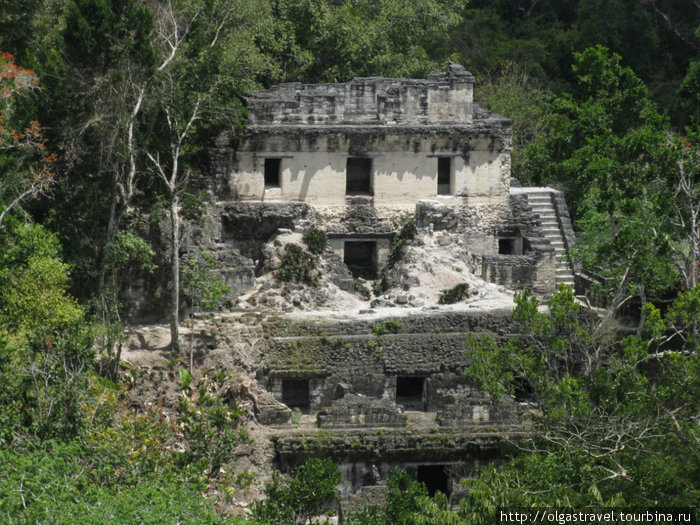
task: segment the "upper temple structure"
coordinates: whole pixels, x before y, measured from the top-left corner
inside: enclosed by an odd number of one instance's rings
[[[528,286],[542,293],[550,293],[558,282],[573,283],[573,276],[563,256],[573,236],[563,199],[556,190],[511,188],[510,157],[512,146],[512,122],[473,103],[474,77],[460,65],[450,64],[449,71],[418,79],[355,78],[351,82],[334,84],[284,83],[248,97],[249,121],[236,143],[221,143],[214,157],[222,217],[222,238],[234,241],[251,234],[246,226],[241,232],[241,211],[246,205],[265,212],[271,224],[304,230],[313,227],[323,229],[331,239],[331,245],[355,277],[376,278],[388,257],[393,237],[407,219],[414,217],[418,226],[456,236],[464,243],[473,273],[489,281],[511,287]],[[280,209],[287,215],[293,203],[305,219],[279,220]],[[230,284],[240,289],[240,276],[230,276]]]
[[[375,208],[390,207],[413,209],[420,199],[437,198],[447,203],[498,203],[508,199],[512,128],[510,120],[474,107],[473,100],[473,76],[461,66],[452,65],[449,72],[429,76],[427,80],[370,78],[357,78],[348,83],[310,85],[291,83],[253,94],[249,99],[250,121],[238,150],[238,162],[231,182],[235,195],[241,199],[276,199],[302,201],[321,206],[350,206],[359,202],[372,204]]]

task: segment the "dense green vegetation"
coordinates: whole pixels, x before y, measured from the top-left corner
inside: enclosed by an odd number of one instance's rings
[[[539,407],[532,437],[520,445],[509,464],[482,473],[457,511],[399,473],[392,477],[388,506],[353,517],[350,523],[492,523],[500,505],[694,505],[699,499],[698,360],[700,193],[698,146],[700,139],[700,7],[684,0],[409,0],[8,0],[0,11],[0,477],[0,520],[4,523],[226,523],[206,494],[222,499],[245,482],[230,458],[234,446],[248,440],[240,408],[223,402],[217,390],[227,379],[211,372],[198,383],[179,363],[169,372],[180,381],[180,403],[167,415],[157,406],[143,414],[124,405],[129,374],[119,370],[119,355],[124,335],[123,284],[136,273],[170,272],[173,346],[177,351],[179,279],[193,302],[219,301],[221,286],[205,278],[211,258],[179,268],[178,248],[180,224],[198,218],[208,145],[222,130],[239,131],[246,115],[244,94],[281,81],[343,81],[359,75],[414,76],[444,70],[448,59],[462,63],[475,73],[477,102],[514,119],[513,175],[524,183],[551,184],[564,189],[581,239],[572,255],[611,307],[601,323],[585,325],[566,289],[556,296],[547,315],[538,312],[534,298],[521,294],[515,314],[523,332],[501,349],[491,339],[468,339],[472,350],[482,356],[468,371],[494,397],[523,392]],[[252,519],[265,523],[298,521],[324,507],[332,495],[333,468],[314,463],[287,482],[276,478],[267,490],[273,501],[259,505]],[[620,340],[611,323],[624,307],[641,313],[635,335]],[[169,247],[150,245],[145,229],[169,220]],[[310,266],[303,249],[281,271]],[[396,257],[411,232],[408,226],[398,238]],[[151,225],[135,227],[136,217],[151,217]],[[299,486],[323,488],[316,499]],[[326,243],[319,235],[309,247],[320,250]]]

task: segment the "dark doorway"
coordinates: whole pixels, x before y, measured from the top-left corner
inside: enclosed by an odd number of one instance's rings
[[[438,187],[437,195],[451,195],[451,171],[452,157],[438,157],[438,179],[437,183]]]
[[[344,262],[348,267],[354,278],[362,278],[372,280],[376,278],[376,242],[372,241],[344,241]]]
[[[417,471],[417,481],[425,484],[430,496],[434,496],[437,491],[439,491],[448,496],[451,494],[449,476],[444,465],[419,465]]]
[[[266,188],[275,188],[280,187],[280,177],[281,159],[277,158],[266,158],[264,164],[264,182]]]
[[[370,158],[348,158],[346,166],[346,195],[372,195],[371,175],[372,161]]]
[[[499,254],[508,255],[515,255],[515,238],[498,238],[498,244]]]
[[[396,392],[396,403],[401,405],[408,409],[417,410],[425,410],[425,406],[423,401],[425,385],[425,377],[397,377]]]
[[[282,382],[282,402],[291,408],[298,408],[302,411],[308,411],[310,403],[310,395],[309,380],[297,379],[284,379]]]

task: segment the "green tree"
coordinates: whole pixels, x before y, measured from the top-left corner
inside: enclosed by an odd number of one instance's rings
[[[186,296],[190,298],[192,302],[189,310],[191,339],[190,346],[190,372],[193,372],[194,334],[194,313],[197,309],[202,308],[209,310],[218,306],[230,290],[215,273],[219,269],[219,264],[215,256],[203,250],[198,257],[193,257],[188,260],[183,271],[183,290]]]
[[[170,265],[170,308],[171,346],[176,353],[179,349],[181,200],[196,169],[195,157],[213,137],[222,131],[237,126],[244,113],[241,96],[257,85],[250,73],[265,70],[268,60],[257,50],[256,39],[266,25],[266,11],[260,12],[258,3],[247,0],[231,2],[222,0],[202,0],[198,2],[171,3],[156,10],[156,26],[153,47],[159,51],[160,62],[144,103],[158,126],[136,138],[155,175],[165,188],[170,226],[169,237]]]
[[[658,113],[646,87],[630,68],[621,66],[621,57],[599,46],[575,55],[576,91],[574,95],[566,94],[554,100],[550,128],[526,148],[524,167],[529,179],[537,183],[555,182],[565,187],[577,228],[584,232],[574,254],[583,264],[584,270],[607,278],[607,291],[615,309],[635,295],[644,303],[648,296],[657,297],[677,284],[678,275],[670,255],[670,241],[679,237],[679,231],[671,217],[676,208],[673,189],[677,175],[677,149],[669,142],[668,120]]]
[[[682,351],[671,351],[660,348],[673,319],[679,319],[677,311],[693,316],[698,288],[679,297],[665,322],[656,307],[648,305],[644,337],[628,336],[618,344],[612,344],[607,330],[601,325],[586,326],[581,323],[581,312],[570,291],[563,288],[556,293],[547,313],[538,310],[539,303],[527,293],[517,296],[514,317],[520,324],[522,334],[501,347],[488,337],[467,341],[475,363],[468,368],[468,375],[496,397],[512,393],[526,383],[532,401],[537,409],[531,416],[530,436],[518,442],[513,460],[502,468],[484,470],[479,481],[469,482],[470,493],[462,505],[461,515],[474,517],[474,523],[490,523],[498,506],[605,505],[692,505],[698,496],[697,452],[700,435],[693,419],[700,405],[697,387],[700,376],[700,361],[695,350],[697,342],[688,337]]]
[[[0,257],[0,380],[0,445],[11,442],[19,436],[25,435],[43,439],[76,435],[83,425],[83,411],[80,405],[86,397],[85,384],[93,356],[91,331],[83,322],[83,310],[67,292],[68,268],[60,259],[60,246],[55,236],[38,225],[18,225],[0,232],[0,237],[4,249]]]
[[[529,176],[523,169],[523,156],[525,148],[543,134],[548,127],[551,116],[551,106],[554,96],[520,66],[512,62],[507,62],[498,73],[482,77],[479,81],[475,92],[475,96],[480,104],[490,110],[513,119],[513,150],[511,156],[512,167],[511,174],[523,183],[530,183]]]
[[[270,43],[273,53],[280,56],[282,77],[286,80],[335,82],[348,80],[355,76],[367,76],[420,77],[440,69],[448,58],[456,58],[449,49],[450,32],[459,22],[460,2],[428,0],[413,1],[399,0],[383,0],[379,1],[351,0],[332,2],[325,0],[273,0],[271,4],[276,22],[274,41]]]
[[[322,459],[312,458],[295,470],[290,480],[286,482],[281,479],[278,474],[274,474],[272,482],[267,485],[265,491],[267,499],[256,503],[254,509],[254,516],[259,523],[267,525],[303,525],[310,519],[331,508],[337,497],[337,491],[336,486],[342,481],[336,465],[329,459]]]

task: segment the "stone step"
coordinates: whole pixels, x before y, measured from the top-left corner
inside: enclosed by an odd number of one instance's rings
[[[549,231],[543,234],[545,238],[550,240],[550,241],[554,240],[563,242],[563,238],[560,232],[556,231]]]
[[[528,201],[532,199],[543,198],[545,198],[551,200],[551,192],[528,192],[527,195]]]
[[[531,194],[528,198],[528,203],[540,202],[544,202],[551,203],[552,201],[551,197],[549,195],[535,194]]]
[[[574,276],[568,261],[565,244],[558,218],[552,200],[552,194],[549,192],[534,192],[532,193],[527,193],[528,204],[535,214],[539,216],[543,236],[548,240],[550,245],[554,249],[555,263],[555,280],[557,284],[565,284],[574,287]]]

